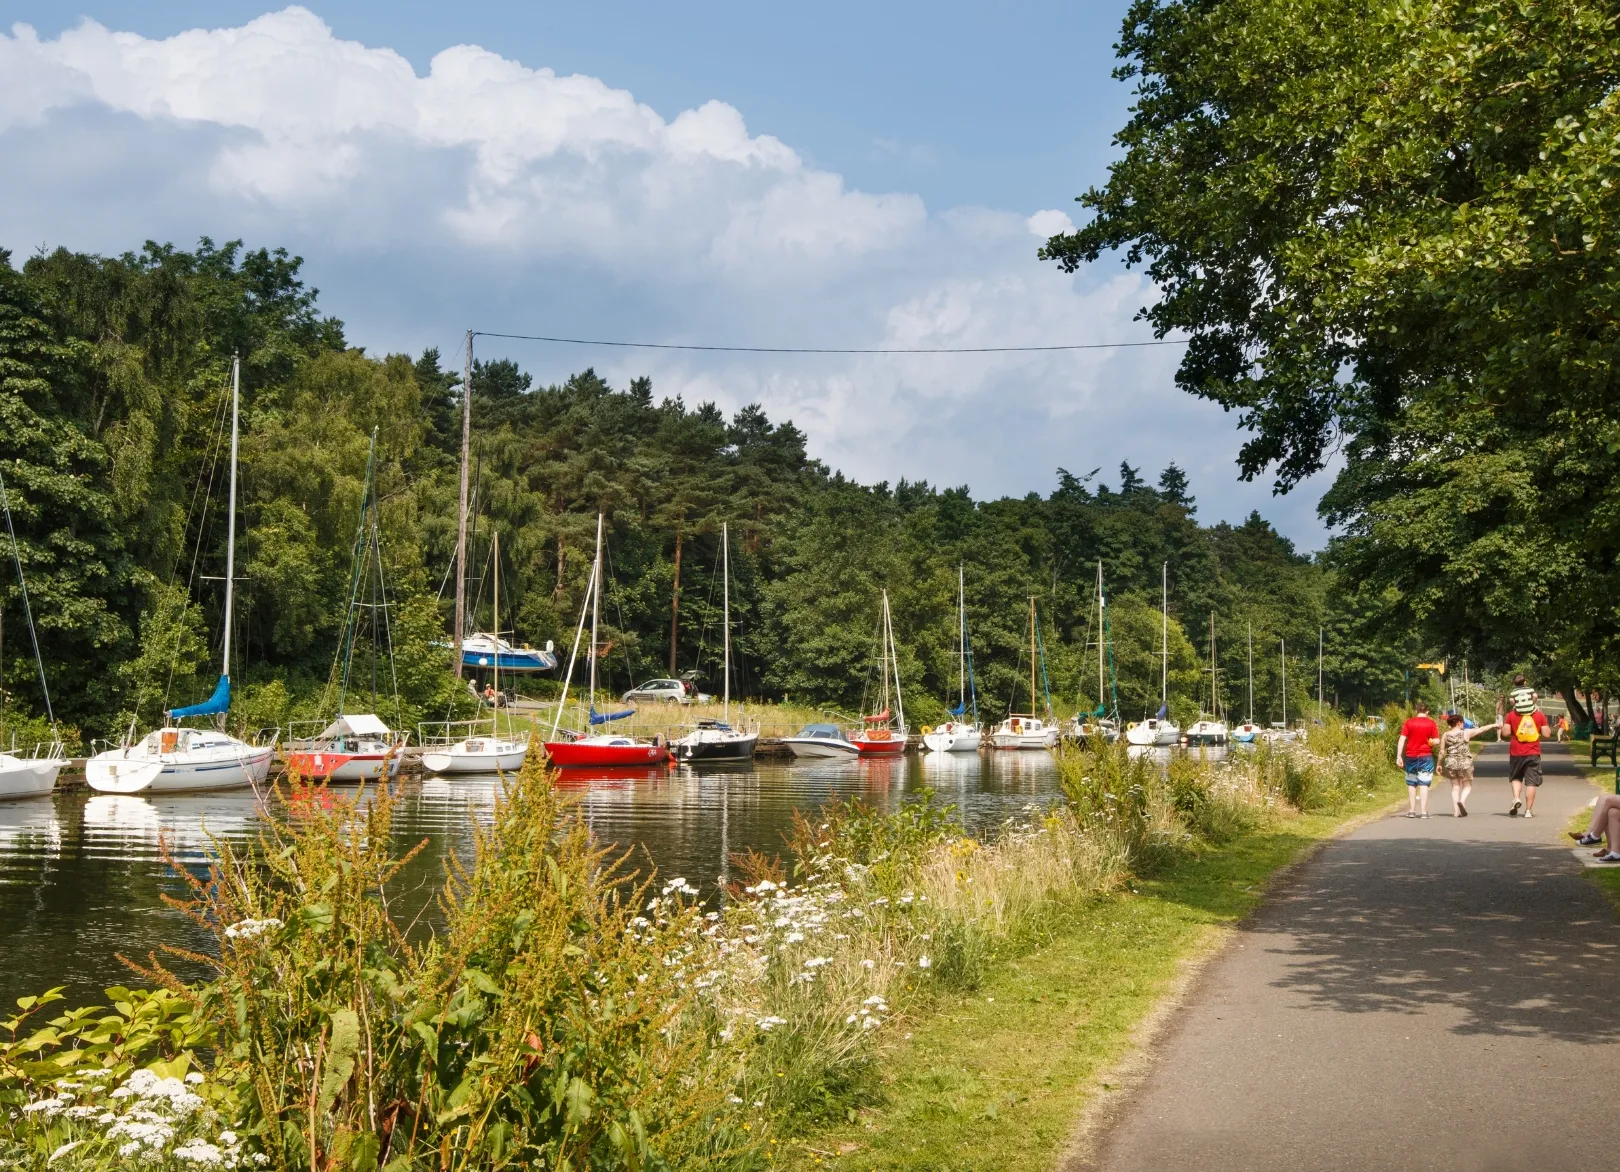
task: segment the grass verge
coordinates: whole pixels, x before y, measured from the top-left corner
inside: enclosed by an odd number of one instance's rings
[[[1077,1120],[1098,1094],[1115,1088],[1102,1081],[1127,1053],[1138,1026],[1172,987],[1185,963],[1207,953],[1224,929],[1252,911],[1279,870],[1346,825],[1400,798],[1399,776],[1390,776],[1388,783],[1334,811],[1278,818],[1224,845],[1172,863],[1121,892],[1090,901],[1055,923],[1035,947],[994,967],[974,993],[943,998],[877,1061],[883,1073],[883,1105],[784,1147],[780,1164],[793,1169],[958,1170],[1053,1167],[1071,1139]]]

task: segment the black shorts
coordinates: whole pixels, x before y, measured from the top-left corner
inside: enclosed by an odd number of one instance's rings
[[[1542,784],[1541,759],[1540,754],[1528,754],[1519,756],[1510,757],[1510,781],[1519,782],[1526,786],[1537,787]]]

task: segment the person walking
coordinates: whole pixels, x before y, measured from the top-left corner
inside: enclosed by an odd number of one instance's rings
[[[1428,818],[1427,803],[1435,769],[1434,750],[1440,741],[1439,727],[1430,716],[1428,703],[1420,699],[1415,706],[1415,714],[1403,723],[1396,745],[1396,764],[1404,769],[1409,796],[1408,818]]]
[[[1513,694],[1514,707],[1512,712],[1504,713],[1499,726],[1502,737],[1509,742],[1510,778],[1513,795],[1509,816],[1516,816],[1522,811],[1525,818],[1532,817],[1536,796],[1543,779],[1541,764],[1541,743],[1550,733],[1550,724],[1546,716],[1535,705],[1532,691],[1529,711],[1520,711],[1520,688],[1516,687]],[[1522,684],[1524,676],[1517,676],[1516,685]]]
[[[1473,785],[1475,761],[1470,748],[1471,739],[1487,732],[1496,731],[1497,726],[1493,724],[1467,728],[1463,715],[1452,713],[1447,716],[1448,729],[1441,737],[1439,748],[1439,767],[1451,785],[1454,817],[1467,817],[1466,806]]]

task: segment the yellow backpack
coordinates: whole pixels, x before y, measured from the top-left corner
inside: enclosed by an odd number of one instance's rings
[[[1539,726],[1533,713],[1527,713],[1520,716],[1514,733],[1514,739],[1521,743],[1535,743],[1540,741],[1541,737]]]

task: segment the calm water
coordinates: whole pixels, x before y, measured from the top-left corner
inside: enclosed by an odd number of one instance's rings
[[[252,791],[152,798],[100,795],[81,789],[44,798],[0,803],[0,1002],[62,984],[76,1003],[99,997],[102,987],[133,980],[116,955],[141,959],[164,943],[198,947],[203,943],[191,924],[161,901],[162,894],[183,895],[186,888],[159,856],[159,836],[167,830],[175,856],[201,866],[210,834],[235,839],[252,836],[258,816]],[[727,872],[729,855],[751,848],[777,854],[795,809],[813,810],[832,799],[856,796],[887,810],[926,787],[959,808],[970,830],[984,830],[1056,792],[1055,763],[1048,753],[912,756],[896,761],[761,762],[756,765],[565,775],[565,785],[599,839],[633,849],[664,876],[682,876],[711,893]],[[497,779],[406,781],[394,827],[401,844],[430,843],[403,878],[402,915],[429,914],[447,853],[469,854],[474,823],[491,815]]]

